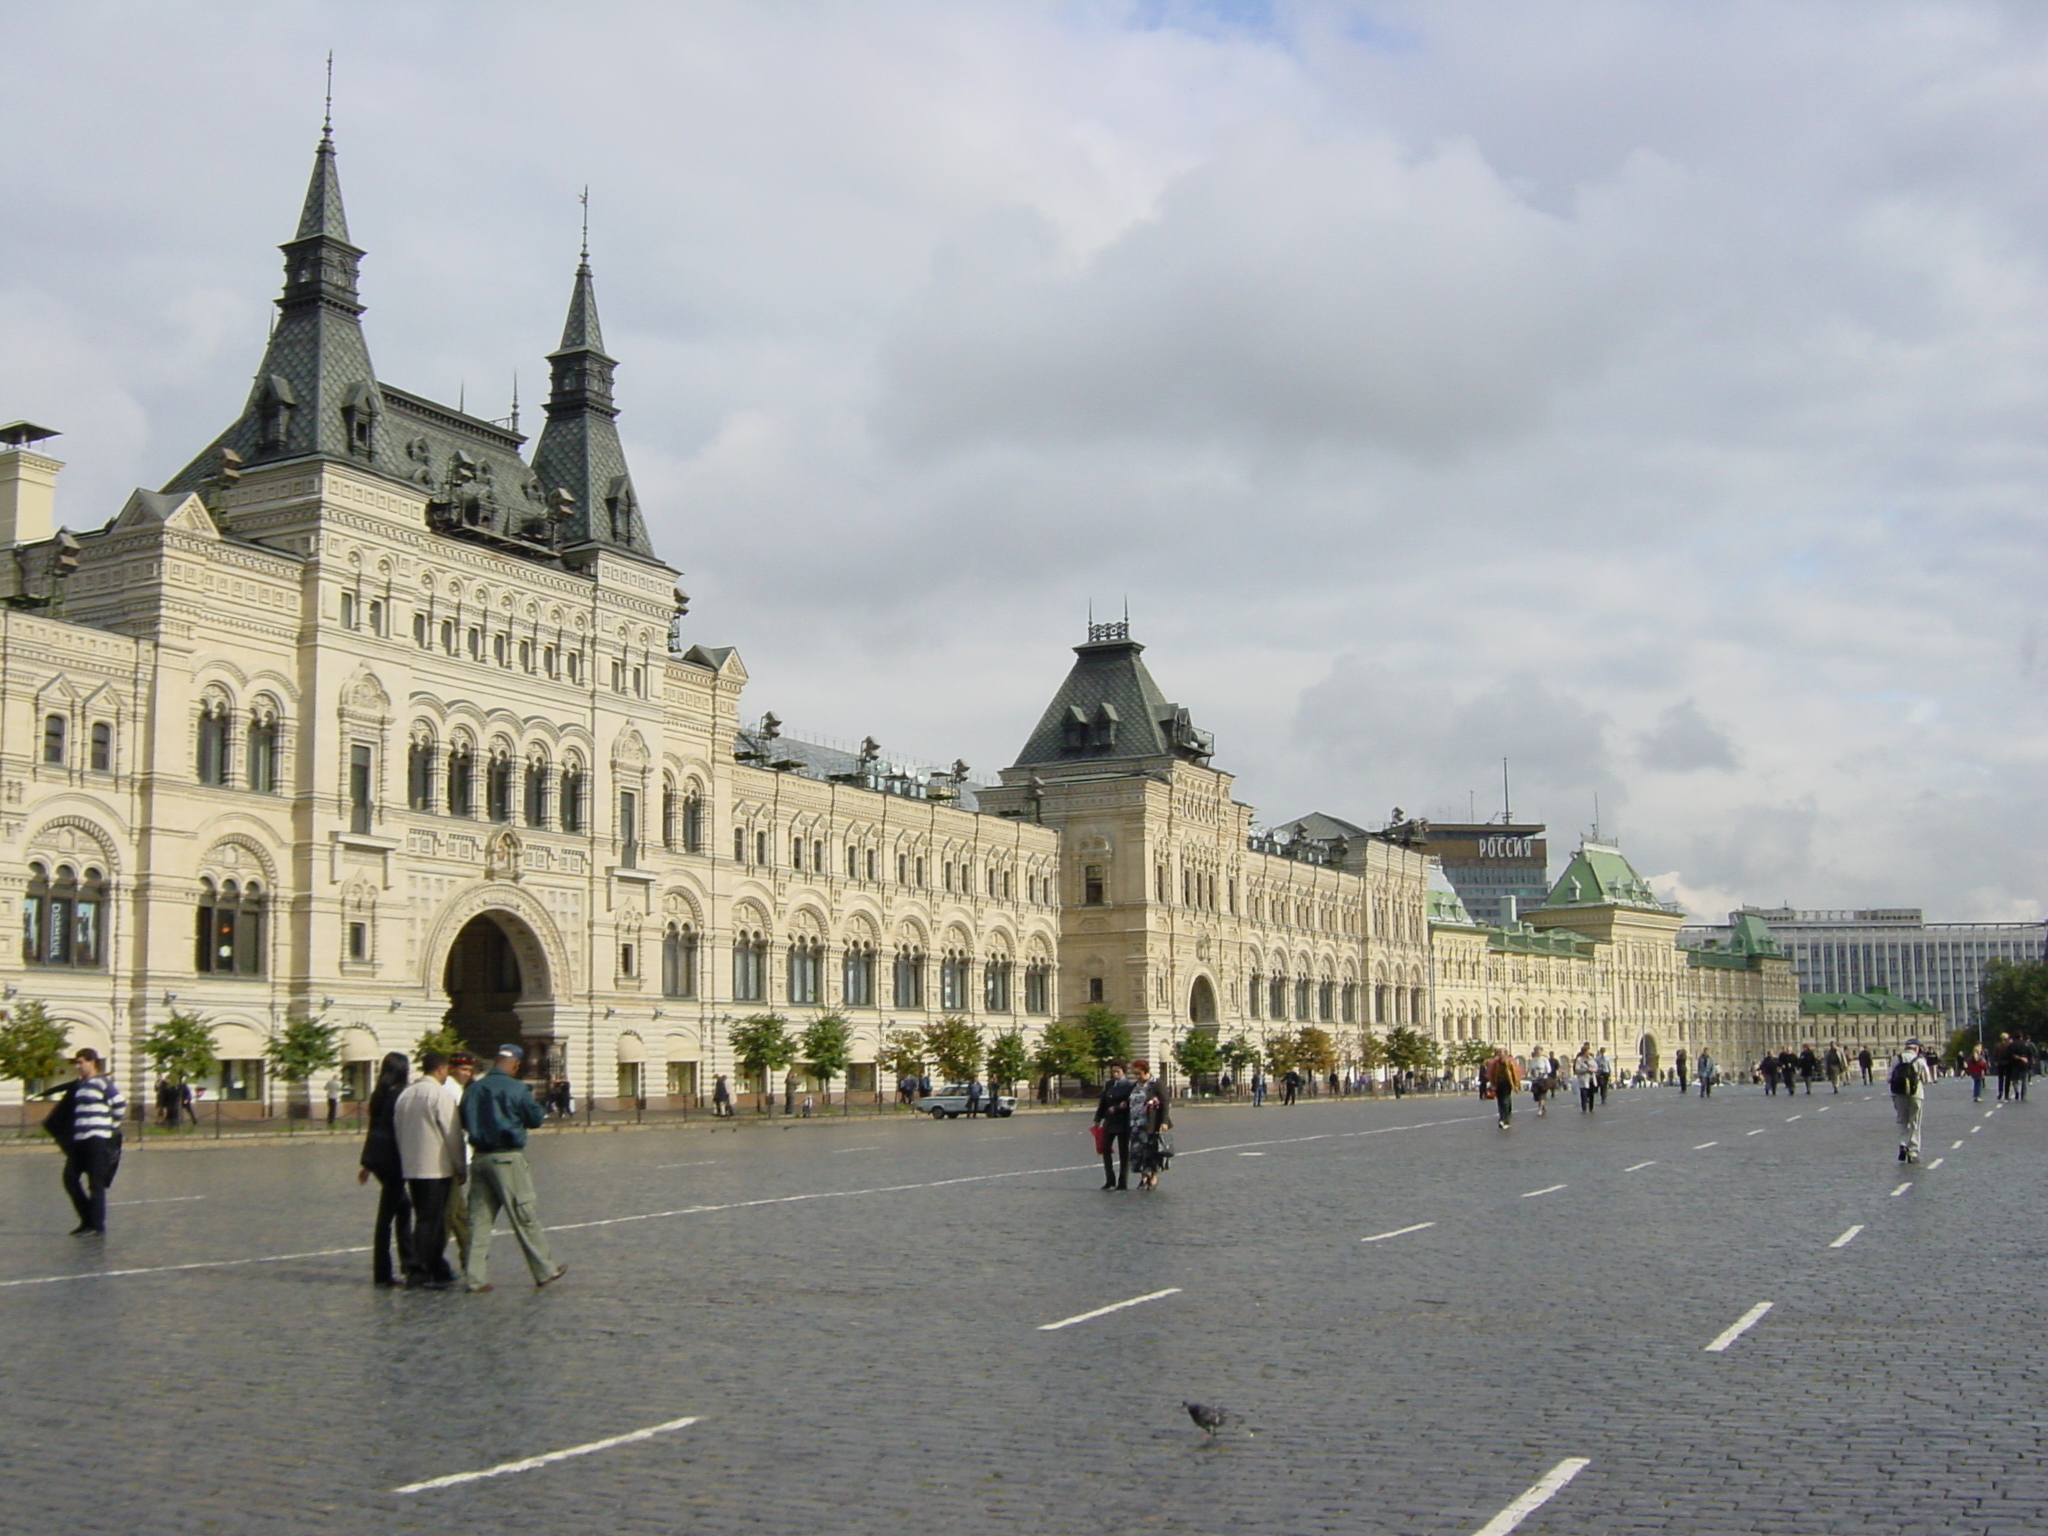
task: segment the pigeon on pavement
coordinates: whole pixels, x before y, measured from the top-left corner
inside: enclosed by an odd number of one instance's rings
[[[1228,1414],[1221,1407],[1183,1400],[1182,1405],[1194,1423],[1212,1437],[1218,1429],[1228,1421]]]

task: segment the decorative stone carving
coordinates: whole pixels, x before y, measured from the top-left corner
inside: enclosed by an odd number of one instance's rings
[[[499,880],[519,881],[522,872],[523,841],[515,830],[507,827],[493,834],[486,843],[484,854],[484,879]]]

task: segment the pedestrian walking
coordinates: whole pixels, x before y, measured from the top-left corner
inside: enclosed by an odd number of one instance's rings
[[[1595,1053],[1594,1064],[1599,1104],[1604,1106],[1607,1102],[1611,1079],[1611,1062],[1603,1046]]]
[[[1682,1096],[1687,1092],[1688,1056],[1686,1051],[1682,1046],[1676,1051],[1675,1064],[1676,1077],[1678,1090]]]
[[[78,1217],[73,1236],[104,1236],[106,1231],[106,1192],[116,1174],[121,1152],[121,1123],[127,1106],[116,1082],[104,1072],[100,1056],[92,1048],[82,1048],[71,1058],[76,1080],[67,1087],[43,1124],[65,1155],[61,1181]]]
[[[1108,1078],[1098,1099],[1093,1125],[1101,1127],[1099,1139],[1105,1177],[1104,1190],[1127,1188],[1131,1149],[1130,1098],[1136,1083],[1126,1077],[1122,1063],[1110,1063]]]
[[[517,1044],[500,1045],[491,1070],[470,1085],[463,1098],[462,1117],[471,1150],[469,1193],[471,1248],[464,1281],[472,1294],[492,1289],[487,1278],[487,1259],[494,1223],[501,1212],[507,1215],[537,1288],[561,1279],[567,1266],[555,1263],[539,1219],[534,1188],[525,1152],[528,1131],[542,1125],[545,1115],[526,1084],[516,1075],[525,1054]]]
[[[1778,1083],[1777,1056],[1767,1051],[1759,1061],[1757,1068],[1763,1079],[1767,1096],[1776,1096]]]
[[[966,1089],[965,1115],[969,1118],[974,1118],[979,1115],[983,1093],[983,1086],[978,1077],[972,1077],[969,1082]]]
[[[1296,1105],[1303,1081],[1302,1074],[1290,1067],[1283,1076],[1283,1107]]]
[[[1540,1117],[1547,1116],[1547,1101],[1557,1088],[1555,1059],[1548,1056],[1546,1046],[1538,1045],[1529,1057],[1528,1084],[1536,1114]]]
[[[733,1113],[731,1092],[726,1074],[718,1074],[715,1079],[713,1095],[713,1103],[714,1117],[729,1117]]]
[[[1810,1042],[1802,1045],[1798,1060],[1799,1075],[1804,1085],[1805,1094],[1810,1096],[1814,1082],[1821,1074],[1821,1062]]]
[[[1509,1130],[1513,1108],[1513,1097],[1521,1081],[1520,1071],[1513,1057],[1503,1047],[1498,1049],[1486,1068],[1486,1081],[1491,1090],[1495,1104],[1499,1128],[1504,1131]]]
[[[1989,1066],[1981,1042],[1972,1047],[1963,1064],[1963,1070],[1972,1079],[1972,1103],[1981,1101],[1984,1079]]]
[[[448,1056],[430,1049],[421,1056],[421,1076],[401,1091],[394,1103],[393,1120],[408,1197],[413,1209],[413,1234],[405,1282],[407,1289],[449,1289],[457,1279],[445,1256],[448,1208],[456,1185],[464,1180],[464,1139],[459,1107],[444,1090],[452,1068]]]
[[[383,1287],[395,1286],[411,1266],[412,1216],[393,1119],[396,1100],[408,1083],[409,1064],[403,1052],[386,1053],[369,1103],[368,1126],[359,1162],[358,1183],[366,1183],[373,1175],[380,1183],[373,1251],[373,1284]]]
[[[1919,1161],[1926,1084],[1931,1081],[1932,1072],[1917,1039],[1908,1039],[1887,1076],[1900,1135],[1898,1161],[1916,1165]]]
[[[2031,1042],[2022,1035],[2013,1041],[2011,1056],[2011,1069],[2014,1099],[2019,1102],[2026,1102],[2031,1078],[2036,1067],[2036,1056]]]
[[[1846,1075],[1846,1061],[1838,1041],[1830,1041],[1823,1056],[1823,1069],[1832,1092],[1838,1094],[1841,1079]]]
[[[1262,1107],[1267,1087],[1265,1078],[1261,1069],[1255,1067],[1250,1083],[1252,1107]]]
[[[457,1273],[466,1272],[471,1245],[466,1188],[459,1187],[452,1191],[446,1209],[447,1234],[457,1243]],[[476,1077],[478,1062],[474,1055],[466,1051],[458,1051],[451,1055],[449,1077],[442,1087],[452,1106],[457,1127],[461,1126],[460,1107],[468,1086]],[[466,1134],[457,1137],[461,1172],[457,1186],[466,1185],[469,1152]]]
[[[1874,1059],[1872,1053],[1867,1046],[1860,1049],[1857,1055],[1857,1060],[1861,1075],[1862,1082],[1866,1085],[1872,1084]]]
[[[1597,1075],[1594,1056],[1588,1043],[1582,1043],[1580,1052],[1572,1059],[1571,1072],[1578,1091],[1579,1101],[1582,1114],[1593,1113],[1597,1088]]]
[[[326,1125],[331,1132],[337,1122],[340,1099],[339,1081],[330,1075],[325,1086],[326,1112]]]
[[[1155,1187],[1172,1157],[1170,1134],[1171,1122],[1168,1100],[1161,1084],[1152,1076],[1146,1059],[1132,1061],[1133,1084],[1128,1100],[1130,1117],[1132,1166],[1139,1176],[1139,1189],[1148,1191]]]
[[[1716,1084],[1717,1066],[1707,1049],[1703,1047],[1698,1054],[1696,1065],[1696,1076],[1699,1094],[1703,1099],[1710,1096],[1712,1089]]]

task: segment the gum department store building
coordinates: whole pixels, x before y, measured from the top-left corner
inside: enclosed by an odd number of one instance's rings
[[[994,784],[824,749],[740,718],[745,671],[735,650],[680,639],[683,599],[651,544],[622,449],[588,261],[579,264],[538,441],[382,382],[370,363],[331,138],[322,137],[267,347],[242,415],[160,491],[137,490],[104,528],[75,536],[55,529],[56,462],[27,422],[0,430],[0,538],[13,546],[0,620],[0,866],[18,886],[23,942],[0,961],[7,999],[38,1000],[142,1091],[138,1039],[176,1009],[215,1025],[221,1098],[271,1101],[263,1045],[295,1013],[344,1024],[344,1079],[360,1094],[378,1057],[447,1022],[477,1046],[523,1039],[530,1066],[606,1096],[694,1102],[732,1065],[730,1024],[771,1008],[799,1024],[832,1007],[855,1025],[850,1090],[874,1091],[883,1032],[965,1015],[991,1036],[1105,1003],[1129,1017],[1136,1049],[1161,1059],[1189,1028],[1252,1037],[1314,1021],[1345,1043],[1367,1028],[1418,1027],[1443,1040],[1602,1041],[1630,1066],[1643,1045],[1707,1044],[1729,1062],[1793,1038],[1797,992],[1767,933],[1713,952],[1678,948],[1679,925],[1612,849],[1584,847],[1545,905],[1505,929],[1472,923],[1433,867],[1418,823],[1374,833],[1322,815],[1262,833],[1186,711],[1163,698],[1124,625],[1097,625],[1018,759]]]

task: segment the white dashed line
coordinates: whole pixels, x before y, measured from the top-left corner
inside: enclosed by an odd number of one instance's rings
[[[1987,1120],[1995,1116],[1996,1110],[1984,1112],[1983,1118]]]
[[[1373,1243],[1435,1227],[1436,1222],[1423,1222],[1359,1239],[1365,1243]]]
[[[1823,1113],[1828,1112],[1828,1109],[1832,1106],[1821,1106],[1817,1108],[1816,1113]]]
[[[1937,1157],[1932,1162],[1927,1165],[1929,1172],[1939,1168],[1945,1161],[1945,1157]]]
[[[632,1432],[471,1472],[452,1474],[391,1489],[392,1494],[412,1494],[530,1470],[559,1461],[647,1439],[678,1430],[699,1422],[698,1415],[677,1419]]]
[[[1801,1114],[1795,1114],[1787,1118],[1786,1123],[1791,1123],[1803,1118],[1803,1113]]]
[[[1724,1352],[1744,1333],[1756,1324],[1773,1306],[1773,1302],[1765,1301],[1757,1304],[1705,1347],[1703,1352]]]
[[[1900,1184],[1890,1192],[1889,1198],[1897,1198],[1913,1187],[1913,1183],[1909,1180]]]
[[[0,1280],[0,1289],[59,1283],[78,1280],[92,1280],[237,1267],[323,1257],[355,1255],[371,1251],[367,1246],[323,1250],[115,1270],[105,1270],[49,1276]]]
[[[1568,1185],[1561,1183],[1524,1193],[1520,1198],[1532,1198],[1565,1189]]]
[[[1634,1172],[1655,1165],[1657,1160],[1647,1160],[1628,1167],[1623,1170],[1625,1172]]]
[[[1256,1151],[1238,1152],[1239,1156],[1245,1158],[1261,1158],[1267,1155],[1265,1152]]]
[[[1590,1463],[1588,1458],[1569,1458],[1561,1462],[1476,1532],[1474,1536],[1506,1536],[1518,1528],[1523,1521],[1557,1494]]]
[[[110,1201],[109,1206],[138,1206],[168,1203],[186,1203],[206,1200],[207,1196],[202,1195],[179,1197],[162,1197],[132,1200]]]
[[[1040,1326],[1038,1331],[1054,1331],[1144,1303],[1180,1293],[1181,1288],[1174,1287],[1140,1296],[1086,1312],[1052,1323]]]
[[[842,1155],[847,1153],[879,1149],[879,1144],[869,1144],[856,1146],[834,1149],[834,1155]]]
[[[1976,1127],[1971,1127],[1968,1134],[1978,1134],[1983,1127],[1981,1125]]]
[[[714,1165],[716,1160],[706,1160],[675,1163],[663,1165],[654,1165],[656,1170],[661,1170],[708,1166]]]
[[[1951,1150],[1959,1150],[1964,1144],[1962,1140],[1959,1139],[1952,1143]]]
[[[1718,1145],[1718,1141],[1710,1141],[1706,1143],[1698,1144],[1691,1149],[1693,1150],[1703,1150],[1712,1148]]]
[[[1845,1247],[1865,1228],[1861,1223],[1850,1227],[1840,1236],[1828,1245],[1831,1249],[1837,1249]]]
[[[1763,1127],[1744,1133],[1748,1136],[1753,1136],[1766,1133]]]

